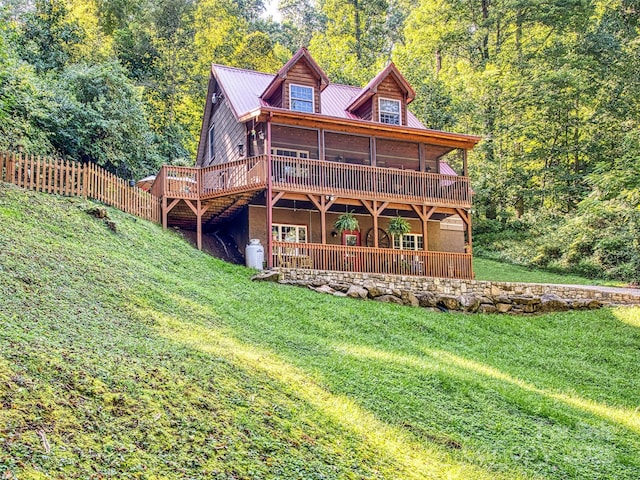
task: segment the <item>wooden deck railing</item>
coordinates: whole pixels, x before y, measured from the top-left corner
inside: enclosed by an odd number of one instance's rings
[[[424,251],[416,251],[376,248],[370,247],[352,247],[336,245],[326,245],[310,243],[291,243],[273,241],[273,267],[294,268],[304,268],[320,270],[345,271],[355,271],[399,275],[407,275],[469,279],[473,277],[472,268],[472,254]]]
[[[423,202],[438,206],[471,207],[469,178],[464,177],[386,168],[347,164],[325,161],[272,156],[272,184],[276,189],[339,196],[355,196],[359,198],[394,201]],[[152,188],[152,193],[158,196],[165,195],[172,198],[203,199],[251,189],[265,188],[267,183],[267,156],[258,156],[203,168],[163,166]]]
[[[178,167],[163,165],[152,187],[151,192],[158,196],[164,195],[170,198],[197,199],[206,199],[238,192],[266,187],[267,156],[261,156],[244,159],[203,168],[183,167]]]
[[[340,196],[345,195],[355,195],[360,198],[395,201],[426,202],[432,205],[442,206],[471,207],[470,187],[468,177],[445,175],[390,168],[374,167],[315,160],[272,156],[273,187],[303,192]]]
[[[259,156],[212,166],[201,169],[200,174],[200,194],[202,198],[209,198],[226,194],[254,189],[265,188],[267,181],[267,156]]]
[[[160,222],[160,204],[157,197],[134,186],[130,186],[129,182],[116,176],[94,164],[82,164],[75,162],[24,154],[6,153],[0,153],[0,180],[31,190],[67,196],[80,196],[97,200],[108,205],[113,206],[131,214],[156,222]]]

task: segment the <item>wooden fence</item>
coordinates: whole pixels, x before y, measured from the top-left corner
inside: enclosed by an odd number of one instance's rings
[[[27,189],[48,193],[66,196],[80,196],[96,200],[142,218],[159,223],[161,218],[159,198],[135,186],[131,186],[127,180],[122,179],[100,167],[94,164],[80,164],[76,162],[38,156],[3,152],[0,156],[0,180]]]

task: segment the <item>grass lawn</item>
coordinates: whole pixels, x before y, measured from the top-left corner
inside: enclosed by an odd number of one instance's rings
[[[100,220],[87,215],[83,201],[24,192],[0,183],[0,477],[30,479],[53,478],[362,479],[639,479],[640,471],[640,308],[525,317],[429,313],[425,310],[321,295],[301,288],[250,282],[251,272],[199,253],[174,233],[111,209],[109,214],[119,228],[115,234]]]
[[[477,280],[487,280],[509,282],[519,282],[561,284],[596,285],[619,286],[624,286],[624,282],[597,280],[570,274],[562,274],[500,262],[485,258],[473,257],[474,272]]]

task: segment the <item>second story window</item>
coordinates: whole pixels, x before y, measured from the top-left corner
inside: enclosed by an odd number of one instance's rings
[[[208,157],[210,161],[215,158],[215,132],[214,125],[212,125],[209,130],[208,133]]]
[[[314,113],[314,95],[313,88],[309,87],[292,84],[290,84],[290,109],[296,111],[311,113]]]
[[[380,98],[379,101],[379,121],[383,123],[395,125],[401,125],[401,106],[399,100],[394,100],[390,99]]]

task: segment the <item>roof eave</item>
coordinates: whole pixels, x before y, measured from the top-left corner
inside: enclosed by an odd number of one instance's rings
[[[455,133],[429,129],[404,126],[396,126],[363,120],[356,120],[341,118],[318,114],[305,114],[300,112],[271,107],[260,107],[243,114],[239,119],[240,122],[244,122],[266,115],[273,117],[281,117],[304,120],[324,124],[328,124],[357,127],[369,129],[375,131],[409,135],[421,137],[426,142],[430,139],[438,139],[440,145],[443,142],[449,142],[456,148],[472,148],[483,139],[481,137],[472,135]]]

